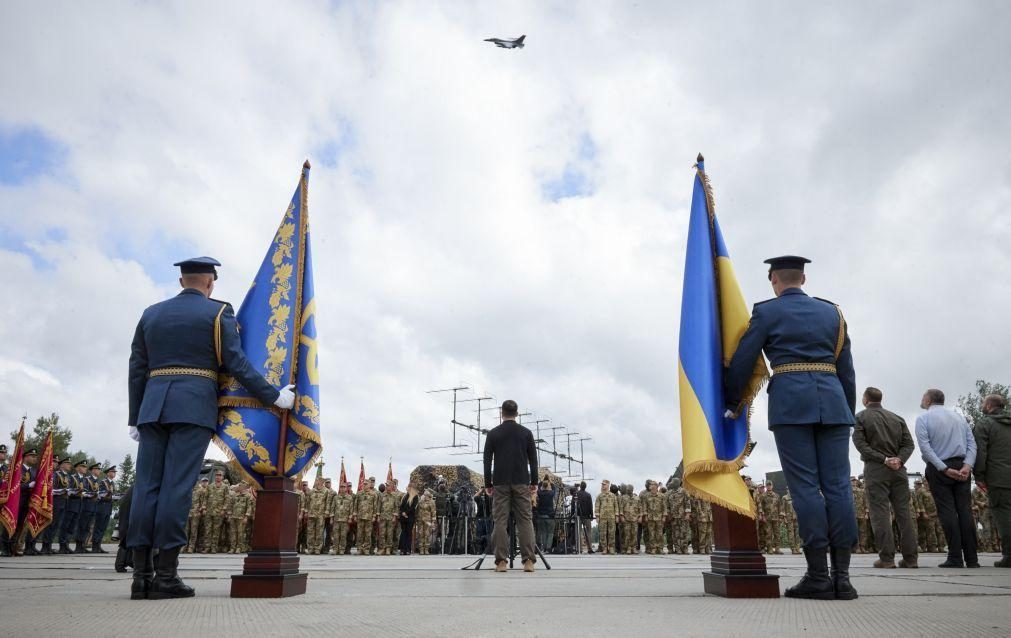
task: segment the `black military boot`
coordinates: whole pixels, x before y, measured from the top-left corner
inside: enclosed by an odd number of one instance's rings
[[[853,600],[858,598],[858,594],[854,587],[850,583],[848,570],[850,565],[851,551],[849,548],[830,548],[831,571],[831,575],[834,586],[836,600]]]
[[[833,582],[829,577],[827,555],[824,549],[803,548],[807,564],[807,571],[798,584],[785,590],[785,597],[795,598],[825,600],[831,600],[835,598],[835,588]]]
[[[36,556],[41,554],[36,548],[34,539],[30,542],[26,542],[24,551],[24,555],[31,556]]]
[[[77,541],[75,545],[74,554],[83,554],[87,553],[85,549],[83,541]]]
[[[59,547],[58,554],[71,554],[73,553],[68,543],[60,542]]]
[[[126,573],[127,569],[127,558],[130,550],[120,546],[117,551],[115,562],[115,571],[119,573]]]
[[[100,542],[92,542],[91,553],[109,554],[109,552],[103,549]]]
[[[148,599],[164,599],[193,597],[195,593],[193,589],[185,584],[178,576],[178,563],[181,546],[169,549],[160,549],[156,566],[156,574],[151,586]]]
[[[0,541],[0,557],[10,557],[12,554],[7,541]]]
[[[52,555],[53,553],[52,546],[52,542],[46,542],[42,544],[41,553],[43,555]]]
[[[131,589],[131,599],[135,600],[142,599],[148,599],[154,575],[154,566],[152,556],[152,549],[145,547],[140,548],[135,548],[132,550],[134,565],[133,579]]]

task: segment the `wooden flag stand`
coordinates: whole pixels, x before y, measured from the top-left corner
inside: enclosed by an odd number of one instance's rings
[[[264,478],[264,487],[258,494],[250,551],[245,558],[242,575],[232,575],[231,598],[279,598],[306,594],[307,574],[299,571],[299,556],[296,550],[298,497],[294,490],[294,479],[279,476],[269,476]]]
[[[714,504],[712,508],[715,550],[711,556],[711,571],[703,571],[704,593],[730,598],[779,598],[779,576],[767,574],[765,558],[759,550],[755,520]]]

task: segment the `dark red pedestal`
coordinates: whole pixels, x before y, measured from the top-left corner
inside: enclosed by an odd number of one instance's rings
[[[306,592],[307,574],[299,572],[299,557],[296,550],[297,530],[294,523],[297,519],[298,497],[294,490],[294,480],[282,477],[267,477],[263,488],[258,493],[250,551],[245,558],[242,575],[232,575],[231,597],[241,598],[273,598],[300,595]]]
[[[759,550],[755,520],[713,504],[712,509],[715,550],[711,556],[711,571],[703,572],[705,593],[731,598],[776,598],[780,597],[778,576],[767,574],[765,558]]]

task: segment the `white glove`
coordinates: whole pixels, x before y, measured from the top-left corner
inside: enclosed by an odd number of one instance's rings
[[[727,409],[724,414],[724,418],[725,418],[729,419],[734,417],[734,412],[731,410]]]
[[[129,426],[129,434],[130,438],[136,442],[139,442],[140,438],[139,432],[136,426]]]
[[[31,481],[28,485],[29,488],[34,488],[36,483],[35,481]]]
[[[283,410],[289,410],[294,406],[295,396],[294,391],[295,385],[291,384],[281,389],[278,397],[274,403],[275,406]]]

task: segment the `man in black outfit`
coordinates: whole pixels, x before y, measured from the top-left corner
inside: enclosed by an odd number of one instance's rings
[[[506,572],[509,554],[508,523],[511,514],[515,522],[524,571],[533,573],[535,560],[534,528],[532,522],[532,495],[536,490],[538,469],[535,443],[531,431],[515,422],[519,407],[515,401],[508,400],[502,404],[501,413],[502,423],[491,430],[487,436],[483,455],[485,489],[493,496],[495,563],[495,572]]]
[[[594,554],[591,541],[592,522],[594,514],[593,500],[587,489],[587,485],[585,481],[581,481],[577,495],[577,512],[579,519],[581,530],[585,544],[586,552],[590,554]]]

